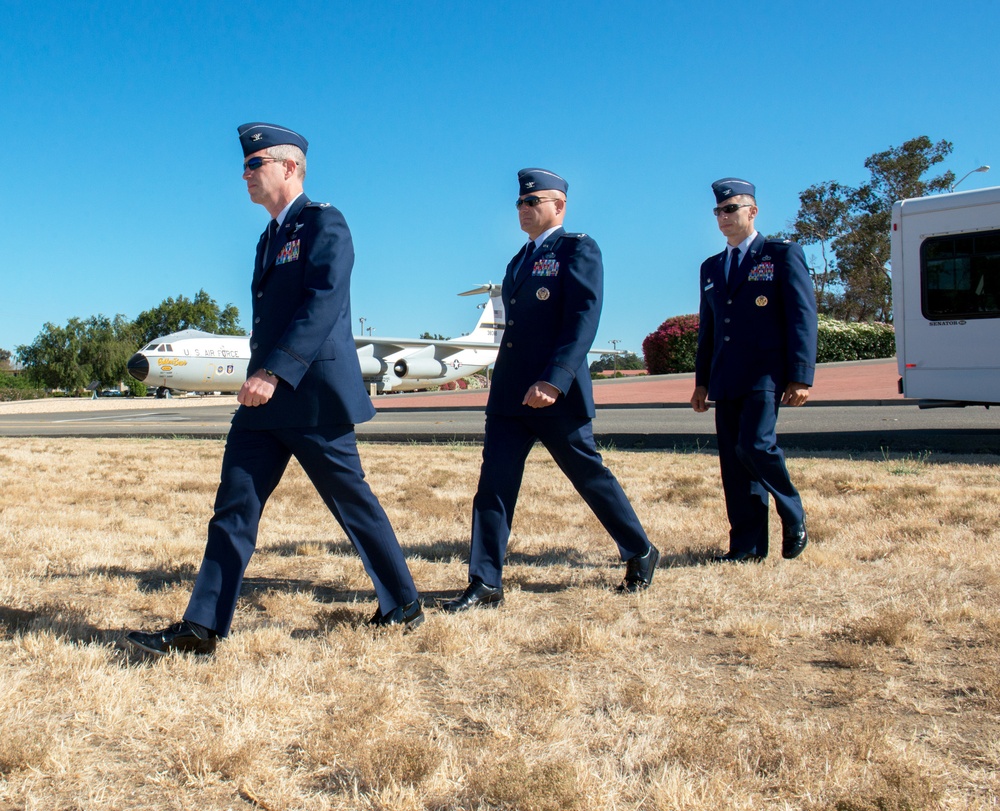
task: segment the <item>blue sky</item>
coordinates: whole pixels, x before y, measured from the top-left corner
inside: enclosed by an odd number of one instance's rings
[[[954,151],[944,167],[960,175],[984,162],[996,168],[967,178],[963,190],[1000,183],[1000,110],[993,94],[1000,4],[991,2],[689,3],[620,1],[587,3],[343,2],[0,2],[0,119],[5,137],[0,214],[7,225],[0,298],[0,348],[32,343],[45,323],[118,312],[132,318],[168,297],[206,291],[221,305],[236,304],[247,326],[254,246],[269,217],[246,194],[236,127],[259,119],[296,128],[310,140],[307,194],[342,209],[354,234],[357,256],[352,285],[355,332],[363,315],[378,335],[415,336],[426,330],[457,338],[476,322],[475,300],[455,295],[481,282],[500,282],[506,263],[523,242],[514,207],[517,169],[536,165],[558,172],[570,181],[567,228],[587,232],[599,242],[605,259],[605,305],[596,347],[641,351],[642,339],[669,316],[697,312],[699,263],[724,245],[712,215],[711,181],[734,174],[757,183],[761,231],[781,230],[797,211],[799,191],[822,180],[861,183],[865,157],[919,135],[953,141]]]

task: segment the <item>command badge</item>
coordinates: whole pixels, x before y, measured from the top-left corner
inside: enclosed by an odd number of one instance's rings
[[[768,301],[767,296],[760,296],[755,300],[755,304],[759,307],[763,307],[767,305]]]
[[[550,296],[550,291],[544,287],[540,287],[536,292],[536,298],[541,301],[547,300]]]

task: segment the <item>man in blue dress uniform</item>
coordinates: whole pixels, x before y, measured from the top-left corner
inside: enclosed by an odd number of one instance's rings
[[[372,418],[376,414],[363,383],[351,329],[350,278],[354,260],[352,236],[340,211],[326,203],[312,203],[303,192],[308,143],[300,134],[276,125],[256,122],[237,128],[245,159],[243,175],[251,200],[265,207],[273,218],[257,246],[252,284],[253,322],[248,377],[237,397],[240,404],[229,433],[204,558],[183,620],[157,633],[131,632],[126,639],[135,647],[159,655],[175,649],[210,654],[218,638],[228,635],[245,570],[254,549],[261,512],[294,455],[358,552],[374,585],[379,607],[370,623],[377,626],[396,625],[414,629],[423,619],[423,611],[400,546],[385,513],[365,481],[356,444],[354,425]]]
[[[768,554],[768,497],[773,495],[783,527],[782,556],[795,559],[807,545],[807,535],[802,500],[789,478],[783,453],[777,444],[776,425],[779,405],[800,406],[807,401],[814,377],[817,339],[817,320],[814,290],[801,247],[786,240],[765,240],[753,226],[758,211],[754,185],[744,180],[728,177],[712,184],[717,204],[714,210],[719,229],[727,239],[727,249],[703,262],[700,273],[701,294],[695,389],[690,402],[696,412],[708,411],[708,400],[714,401],[721,471],[730,527],[730,552],[713,559],[717,561],[748,562],[763,560]]]
[[[537,440],[542,442],[617,544],[627,572],[618,590],[631,593],[650,586],[660,554],[649,541],[623,490],[596,450],[591,423],[595,413],[587,356],[596,335],[602,305],[603,283],[602,257],[596,242],[585,234],[566,232],[562,227],[566,209],[567,181],[552,172],[536,168],[520,170],[518,208],[520,227],[530,238],[508,265],[501,291],[507,320],[493,375],[486,411],[485,441],[480,479],[473,505],[469,584],[462,596],[442,604],[445,611],[458,612],[478,606],[494,607],[503,602],[502,569],[526,458]]]

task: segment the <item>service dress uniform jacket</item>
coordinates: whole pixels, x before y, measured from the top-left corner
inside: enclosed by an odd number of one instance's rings
[[[513,416],[540,413],[522,403],[524,395],[535,382],[543,380],[557,387],[563,394],[554,405],[540,411],[549,416],[571,415],[593,417],[595,412],[587,355],[595,339],[601,314],[603,290],[603,266],[601,253],[596,241],[584,234],[568,234],[560,227],[526,258],[524,248],[508,263],[502,287],[502,297],[507,320],[493,375],[486,413]]]
[[[783,392],[790,382],[812,385],[815,371],[817,320],[813,286],[801,247],[789,241],[765,240],[759,233],[727,282],[725,270],[728,251],[709,258],[700,267],[700,317],[695,383],[708,389],[708,399],[714,400],[721,469],[731,530],[730,550],[765,556],[768,552],[767,515],[769,494],[775,497],[776,507],[784,525],[796,525],[805,519],[800,497],[791,482],[776,437],[777,412]]]
[[[783,392],[789,381],[812,385],[815,371],[817,321],[814,290],[801,246],[787,241],[765,240],[759,233],[740,263],[737,274],[727,282],[725,271],[727,250],[702,263],[699,340],[696,367],[696,385],[708,387],[710,400],[734,399],[755,391]]]
[[[592,237],[558,228],[527,256],[523,247],[508,264],[501,290],[506,322],[492,378],[486,413],[486,432],[480,481],[473,507],[470,576],[495,587],[501,584],[502,568],[526,458],[535,442],[540,440],[618,545],[623,560],[646,553],[650,544],[633,509],[614,475],[605,467],[594,442],[591,423],[595,410],[587,356],[597,333],[603,300],[603,264],[600,249]],[[521,404],[530,387],[539,381],[549,382],[562,392],[554,404],[542,409]]]
[[[352,237],[342,214],[331,205],[312,203],[303,193],[295,200],[275,235],[266,230],[258,243],[252,283],[253,319],[248,376],[263,368],[279,378],[273,397],[265,405],[238,408],[230,430],[205,555],[184,619],[207,627],[222,636],[228,634],[245,569],[254,549],[260,516],[268,497],[277,485],[291,456],[295,456],[358,552],[375,587],[382,614],[416,600],[417,593],[394,532],[382,508],[366,482],[356,447],[354,425],[371,419],[376,412],[364,387],[351,327],[350,281],[354,258]]]
[[[267,230],[261,237],[257,248],[252,285],[253,319],[248,376],[262,368],[273,372],[281,380],[271,401],[263,407],[240,407],[233,424],[246,428],[274,428],[363,423],[371,419],[376,413],[364,386],[352,331],[350,304],[350,280],[355,254],[350,232],[342,213],[327,203],[313,203],[303,194],[294,202],[277,234],[269,240]]]

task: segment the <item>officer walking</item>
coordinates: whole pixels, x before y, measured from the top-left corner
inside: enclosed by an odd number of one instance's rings
[[[790,480],[783,453],[777,444],[776,425],[779,405],[800,406],[807,401],[814,377],[817,341],[816,300],[802,248],[786,240],[765,240],[754,228],[758,211],[753,183],[730,177],[711,184],[717,204],[714,210],[718,226],[728,242],[725,250],[702,263],[700,274],[700,316],[695,383],[691,404],[696,412],[708,411],[708,400],[714,401],[721,472],[731,531],[728,553],[713,558],[718,562],[751,562],[763,560],[768,554],[768,496],[773,496],[783,527],[782,556],[795,559],[807,545],[805,516],[800,496]]]
[[[253,326],[248,376],[237,397],[239,405],[228,436],[214,514],[209,524],[205,555],[183,620],[156,633],[130,632],[126,638],[133,646],[156,655],[175,650],[212,653],[218,637],[228,636],[245,570],[254,551],[261,512],[294,455],[360,555],[375,588],[378,606],[370,624],[414,628],[424,619],[421,604],[398,541],[383,510],[365,480],[356,445],[354,425],[371,419],[376,412],[364,387],[351,329],[350,280],[355,255],[351,234],[340,211],[326,203],[312,203],[304,193],[307,139],[286,128],[257,121],[237,128],[244,155],[243,174],[251,200],[265,207],[273,218],[258,242],[252,282]]]
[[[457,612],[479,606],[495,607],[503,602],[502,569],[526,459],[535,441],[541,441],[619,547],[627,568],[619,592],[634,592],[650,586],[660,553],[649,541],[625,493],[596,450],[591,423],[595,413],[587,356],[597,331],[602,306],[603,270],[601,253],[595,241],[585,234],[566,232],[562,227],[566,209],[567,181],[552,172],[531,167],[518,172],[520,194],[516,202],[521,228],[530,238],[508,265],[501,290],[507,321],[494,372],[486,410],[485,442],[478,490],[474,499],[468,588],[459,597],[443,604],[444,611]]]

